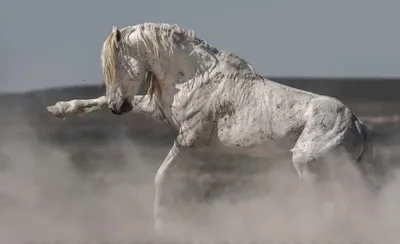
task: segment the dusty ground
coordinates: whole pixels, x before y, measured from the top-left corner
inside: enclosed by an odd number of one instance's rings
[[[108,161],[108,164],[86,172],[75,167],[68,154],[61,150],[38,144],[32,141],[7,143],[1,147],[3,157],[0,174],[0,235],[2,243],[21,243],[28,241],[60,241],[64,243],[99,243],[103,241],[111,241],[115,243],[127,243],[140,240],[147,241],[156,239],[151,229],[152,225],[153,179],[156,169],[154,162],[160,162],[161,155],[154,156],[151,148],[144,148],[128,141],[98,148],[105,151],[118,151],[123,162]],[[399,230],[400,226],[400,174],[389,181],[380,194],[370,198],[361,194],[363,188],[360,181],[354,180],[347,183],[346,188],[350,191],[351,210],[344,219],[339,213],[322,210],[299,188],[299,184],[289,164],[284,162],[274,165],[269,171],[255,174],[250,182],[243,177],[232,186],[224,186],[218,185],[210,189],[200,182],[213,183],[197,175],[195,183],[188,180],[185,197],[208,195],[206,201],[201,203],[195,201],[188,205],[179,205],[184,222],[171,235],[172,240],[187,241],[230,241],[247,243],[251,241],[281,241],[320,242],[359,241],[372,243],[396,243],[400,238]],[[225,174],[227,182],[230,174]]]
[[[152,233],[153,183],[156,170],[168,151],[173,134],[168,128],[160,126],[141,117],[126,116],[122,119],[102,114],[62,121],[53,118],[40,109],[18,110],[3,106],[0,144],[0,243],[10,244],[19,243],[122,243],[131,243],[139,241],[161,241]],[[343,172],[347,178],[343,181],[349,195],[350,210],[346,215],[340,215],[340,209],[320,208],[308,193],[304,192],[289,161],[285,159],[268,162],[224,155],[194,155],[191,168],[185,169],[190,178],[182,177],[176,194],[184,200],[177,208],[182,219],[166,241],[208,243],[226,241],[237,243],[248,243],[252,241],[267,243],[364,243],[398,243],[400,239],[400,173],[397,169],[397,159],[400,154],[395,132],[400,127],[394,125],[391,139],[380,145],[378,152],[382,163],[391,163],[391,174],[380,193],[372,196],[364,194],[364,185],[356,176],[352,167],[345,168]]]

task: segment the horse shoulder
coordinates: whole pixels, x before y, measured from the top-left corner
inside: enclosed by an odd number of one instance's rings
[[[179,133],[177,140],[182,147],[193,147],[200,144],[208,144],[211,139],[213,131],[215,125],[209,115],[209,107],[210,95],[212,92],[205,89],[199,89],[188,84],[180,87],[180,90],[175,95],[170,109],[173,120],[178,129]]]

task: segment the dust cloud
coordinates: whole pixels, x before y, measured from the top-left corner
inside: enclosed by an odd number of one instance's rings
[[[72,161],[69,152],[65,148],[41,144],[38,139],[31,138],[23,141],[13,140],[1,144],[0,193],[0,242],[5,244],[30,243],[139,243],[159,243],[166,241],[193,243],[248,243],[256,241],[260,243],[354,243],[398,243],[400,239],[400,173],[393,169],[393,175],[378,194],[365,194],[363,182],[356,177],[347,177],[344,186],[348,193],[347,201],[349,208],[344,214],[340,207],[335,208],[330,205],[319,205],[317,200],[322,198],[312,198],[310,194],[303,189],[289,161],[276,162],[266,170],[258,170],[243,182],[231,172],[230,181],[238,184],[220,188],[210,181],[225,176],[220,172],[209,177],[193,173],[199,171],[193,170],[179,178],[186,189],[179,189],[182,196],[186,196],[185,201],[177,206],[181,218],[166,236],[160,237],[153,232],[153,201],[154,195],[153,182],[157,168],[168,151],[168,147],[161,149],[141,145],[139,141],[120,140],[98,148],[98,150],[111,152],[117,150],[120,156],[117,160],[108,160],[107,164],[96,166],[94,170],[83,170]],[[346,174],[355,170],[351,167],[345,168]],[[198,196],[193,198],[188,193]]]

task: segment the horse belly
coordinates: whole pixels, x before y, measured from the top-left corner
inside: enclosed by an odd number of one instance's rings
[[[218,123],[218,137],[222,144],[226,146],[233,147],[240,147],[251,148],[260,145],[265,141],[270,140],[264,133],[260,133],[261,131],[256,128],[252,128],[248,125],[235,125],[231,123]]]
[[[232,151],[235,153],[258,157],[267,157],[267,158],[285,155],[291,152],[288,150],[294,146],[293,141],[286,137],[274,136],[265,125],[259,125],[248,120],[238,121],[232,118],[233,119],[222,119],[218,122],[217,129],[217,136],[220,146],[225,147],[225,150]],[[219,147],[214,143],[215,146],[221,150],[221,147]]]

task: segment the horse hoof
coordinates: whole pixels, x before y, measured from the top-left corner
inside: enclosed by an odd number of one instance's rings
[[[57,105],[52,105],[54,106],[47,106],[46,108],[48,112],[52,113],[55,117],[63,119],[65,118],[65,115],[59,111],[59,109],[55,106]]]

